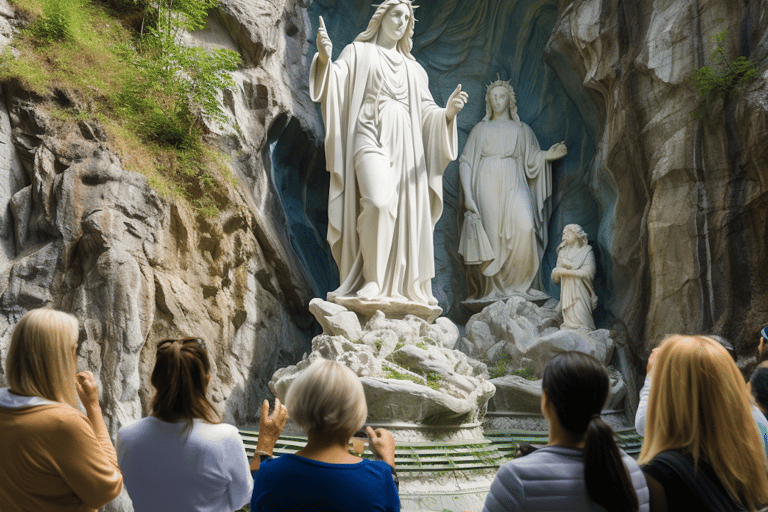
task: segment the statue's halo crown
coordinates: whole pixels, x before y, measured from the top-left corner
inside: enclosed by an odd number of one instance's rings
[[[514,90],[511,84],[511,79],[507,81],[501,80],[498,72],[497,74],[497,80],[491,83],[487,87],[487,91],[490,92],[493,88],[498,86],[502,86],[506,88],[511,92],[514,98]]]
[[[402,0],[401,3],[405,3],[410,4],[411,8],[414,10],[418,8],[419,6],[413,4],[412,1],[413,0]],[[383,5],[383,3],[381,4],[372,4],[372,6],[376,9],[377,9]]]

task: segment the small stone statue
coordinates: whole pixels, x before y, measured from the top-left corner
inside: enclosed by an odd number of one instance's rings
[[[485,262],[477,261],[477,255],[484,252],[482,247],[476,248],[461,246],[460,251],[465,260],[470,300],[503,299],[519,293],[526,294],[534,287],[543,253],[547,243],[548,201],[552,193],[551,176],[551,161],[563,158],[568,153],[564,142],[555,143],[549,150],[542,150],[531,128],[519,120],[514,91],[509,82],[499,79],[488,86],[486,98],[487,114],[471,131],[460,159],[459,171],[468,222],[477,213],[491,246],[493,259]],[[475,231],[463,229],[462,234],[473,234]],[[472,238],[483,241],[482,235]]]
[[[422,305],[439,311],[430,282],[434,275],[433,229],[442,212],[442,175],[447,164],[458,156],[456,116],[469,98],[459,85],[448,100],[446,108],[441,108],[435,103],[429,90],[427,74],[411,54],[414,25],[414,8],[409,0],[386,0],[376,8],[366,30],[343,50],[336,61],[331,62],[332,44],[321,17],[317,37],[318,53],[314,56],[310,71],[310,93],[312,100],[321,103],[326,133],[325,144],[327,169],[331,174],[328,208],[328,241],[339,269],[341,285],[328,295],[328,300],[356,309],[375,302]]]
[[[592,282],[596,274],[596,265],[593,251],[587,240],[587,235],[578,224],[569,224],[564,227],[561,243],[558,247],[558,256],[556,265],[551,274],[552,281],[556,284],[561,283],[561,305],[564,322],[561,326],[562,329],[585,329],[591,331],[595,330],[592,312],[596,306],[598,299],[594,291]]]

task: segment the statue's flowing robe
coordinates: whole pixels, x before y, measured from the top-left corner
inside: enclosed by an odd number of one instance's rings
[[[433,230],[442,212],[442,175],[447,164],[458,155],[456,122],[447,123],[444,109],[436,105],[429,92],[427,74],[416,61],[401,55],[402,61],[396,59],[397,84],[382,83],[381,72],[386,66],[381,49],[372,43],[354,42],[345,48],[337,60],[320,69],[316,54],[310,70],[310,95],[313,101],[320,102],[326,131],[325,144],[327,170],[331,173],[328,207],[328,239],[334,259],[339,267],[341,286],[328,297],[352,295],[365,284],[364,267],[368,268],[368,276],[378,276],[380,296],[436,304],[430,285],[434,274]],[[380,215],[373,221],[361,212],[370,198],[361,197],[354,159],[367,159],[369,154],[374,161],[388,161],[390,169],[376,169],[376,176],[391,172],[391,180],[383,180],[380,187],[393,192],[386,205],[389,214]],[[378,243],[381,248],[370,261],[364,263],[361,248],[376,241],[376,236],[386,236],[392,242]]]
[[[537,277],[541,261],[548,239],[549,199],[552,193],[551,182],[551,163],[545,160],[546,152],[541,150],[534,134],[527,124],[514,120],[483,120],[472,129],[459,161],[470,166],[471,172],[470,184],[472,196],[495,256],[491,262],[483,268],[475,298],[503,298],[518,292],[526,293],[533,287],[538,287]]]
[[[597,304],[598,299],[593,289],[593,280],[596,274],[596,265],[593,250],[588,244],[580,247],[576,246],[564,247],[559,251],[556,266],[578,272],[579,277],[561,276],[561,294],[560,301],[564,322],[560,328],[574,329],[585,328],[591,331],[595,329],[592,313]]]

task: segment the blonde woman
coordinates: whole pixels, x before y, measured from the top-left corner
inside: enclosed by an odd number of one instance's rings
[[[745,382],[735,363],[724,347],[709,337],[673,335],[661,344],[652,372],[653,385],[650,392],[643,445],[638,462],[642,465],[651,491],[652,510],[686,510],[709,511],[734,510],[740,507],[755,511],[768,504],[768,476],[766,472],[766,459],[759,434],[752,416]]]
[[[6,360],[6,377],[9,388],[0,388],[0,504],[3,511],[40,510],[62,512],[94,511],[117,497],[121,492],[123,479],[118,467],[116,454],[105,425],[98,400],[98,391],[91,372],[76,373],[76,353],[79,329],[77,319],[71,315],[50,309],[36,309],[25,314],[15,327]],[[77,396],[84,406],[86,416],[77,410]]]
[[[399,512],[400,504],[396,482],[394,455],[395,445],[391,434],[384,429],[366,428],[372,447],[383,461],[370,461],[349,453],[348,444],[351,436],[363,427],[367,414],[367,406],[362,384],[354,372],[337,361],[318,360],[310,365],[289,388],[286,398],[287,412],[295,423],[308,433],[307,445],[295,454],[282,455],[278,458],[269,458],[280,430],[267,427],[273,422],[284,425],[285,415],[277,406],[274,416],[263,422],[267,411],[263,409],[259,443],[251,468],[254,472],[254,490],[251,502],[251,512],[288,512],[316,510],[330,510],[338,512]],[[262,443],[262,437],[269,437],[269,442]]]

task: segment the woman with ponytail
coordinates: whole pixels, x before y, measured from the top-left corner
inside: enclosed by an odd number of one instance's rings
[[[210,380],[210,363],[202,340],[198,338],[162,340],[157,347],[156,362],[150,381],[156,392],[151,403],[152,415],[120,429],[117,442],[118,461],[124,476],[125,485],[136,512],[177,510],[192,511],[235,511],[249,502],[253,486],[244,445],[235,426],[220,423],[218,415],[205,393]]]
[[[635,461],[617,447],[611,427],[601,419],[600,414],[608,394],[609,380],[605,367],[593,357],[579,352],[564,352],[553,357],[547,365],[543,374],[541,410],[549,424],[549,444],[529,455],[504,464],[499,470],[488,494],[484,508],[484,512],[537,511],[590,512],[594,511],[629,512],[647,512],[649,508],[649,494],[643,474]]]

